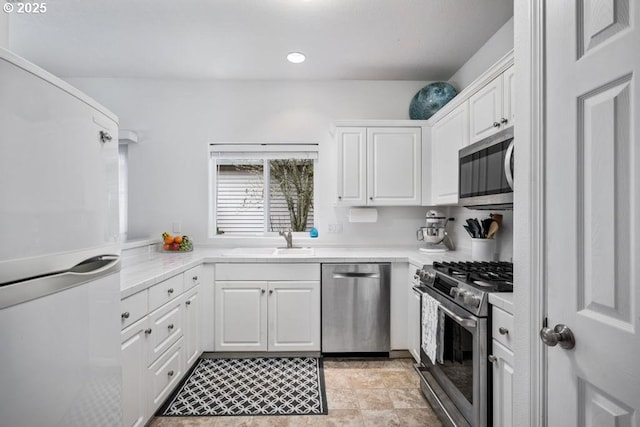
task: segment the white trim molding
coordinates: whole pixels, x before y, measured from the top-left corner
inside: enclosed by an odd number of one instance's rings
[[[514,288],[514,317],[515,321],[514,348],[515,363],[514,374],[513,419],[523,426],[546,426],[546,395],[545,391],[546,377],[545,354],[538,336],[545,313],[545,297],[544,232],[545,228],[544,201],[545,94],[544,77],[545,62],[544,41],[544,0],[530,0],[514,2],[514,39],[516,90],[516,110],[519,124],[514,128],[516,144],[515,179],[517,189],[514,193],[514,280],[517,284]]]

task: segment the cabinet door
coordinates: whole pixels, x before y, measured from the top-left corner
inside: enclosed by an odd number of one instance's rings
[[[354,127],[346,127],[344,128],[337,128],[336,135],[338,155],[338,174],[337,178],[338,182],[337,201],[338,205],[348,206],[352,205],[361,206],[366,204],[366,128]]]
[[[150,411],[147,407],[147,390],[148,386],[147,375],[147,335],[145,331],[149,327],[148,318],[145,317],[122,331],[121,336],[122,375],[123,381],[122,395],[123,403],[123,418],[125,427],[140,426],[144,426],[150,415]]]
[[[367,204],[377,206],[399,206],[403,205],[416,206],[421,204],[422,141],[420,128],[367,128]]]
[[[497,358],[493,363],[493,427],[508,427],[513,426],[513,410],[512,403],[514,355],[509,349],[502,345],[494,339],[492,342],[493,348],[492,354]]]
[[[408,331],[409,351],[417,363],[420,361],[420,351],[421,329],[421,295],[417,291],[413,290],[411,284],[409,288],[408,309]],[[414,275],[410,272],[410,276]]]
[[[149,390],[149,405],[153,414],[169,396],[181,380],[184,373],[183,367],[184,363],[183,359],[184,357],[183,338],[181,338],[175,343],[148,368],[150,381],[147,386]]]
[[[201,353],[200,338],[200,286],[198,285],[185,295],[184,300],[183,321],[184,329],[185,367],[184,371],[187,371],[190,366],[197,360]]]
[[[286,282],[269,282],[268,286],[269,290],[268,305],[269,330],[268,331],[269,351],[320,351],[320,281],[288,281]]]
[[[458,185],[459,175],[458,170],[459,156],[458,151],[469,143],[469,104],[465,102],[452,111],[433,126],[432,131],[432,150],[431,163],[432,185],[432,204],[436,205],[457,204],[458,200]]]
[[[469,98],[470,120],[470,134],[471,142],[475,142],[493,134],[500,130],[500,122],[502,115],[502,104],[503,98],[502,91],[503,79],[500,75],[481,89],[475,94]]]
[[[155,360],[183,335],[182,310],[182,298],[173,300],[149,315],[150,326],[148,356],[148,365],[152,364]]]
[[[267,351],[267,299],[266,295],[267,283],[260,281],[220,281],[215,283],[215,351]]]
[[[503,105],[501,121],[501,129],[503,129],[514,125],[515,117],[514,107],[515,105],[515,79],[514,66],[512,66],[503,73]]]

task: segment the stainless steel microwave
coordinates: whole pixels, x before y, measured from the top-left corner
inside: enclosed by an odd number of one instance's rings
[[[459,150],[459,205],[475,209],[513,209],[513,195],[514,143],[513,126]]]

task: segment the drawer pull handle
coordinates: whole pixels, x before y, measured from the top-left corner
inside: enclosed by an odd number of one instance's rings
[[[152,329],[150,328],[147,329],[143,332],[147,335],[150,335],[152,333]]]
[[[193,276],[192,279],[194,282],[198,280],[198,276]]]
[[[497,361],[497,357],[493,355],[489,355],[488,357],[488,361],[492,363],[495,363]]]
[[[172,377],[174,375],[174,371],[173,370],[169,370],[171,371],[168,371],[167,375],[170,377]]]
[[[501,335],[507,335],[509,333],[508,329],[504,328],[505,327],[500,327],[498,330]]]
[[[172,294],[174,291],[174,289],[172,288],[170,288],[166,291],[170,294]]]
[[[124,319],[128,319],[130,317],[130,313],[129,312],[125,312],[121,314],[121,318]]]
[[[189,300],[185,301],[185,305],[189,306],[190,304],[191,306],[191,302],[192,301]]]
[[[170,330],[172,330],[174,328],[174,324],[170,324],[166,327]]]

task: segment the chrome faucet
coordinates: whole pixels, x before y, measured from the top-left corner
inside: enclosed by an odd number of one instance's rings
[[[287,248],[291,248],[293,247],[292,238],[292,234],[291,230],[289,230],[286,232],[281,230],[280,232],[279,230],[279,235],[284,237],[284,240],[285,238],[287,244]]]

